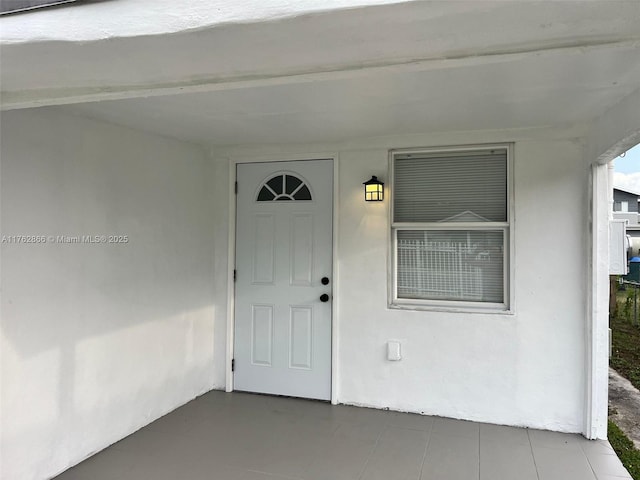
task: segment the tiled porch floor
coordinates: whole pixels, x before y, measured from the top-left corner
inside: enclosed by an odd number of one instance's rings
[[[617,480],[631,479],[606,441],[589,441],[578,435],[506,427],[440,418],[344,406],[333,406],[320,402],[238,393],[211,392],[167,415],[57,477],[58,480],[280,480],[288,479],[323,480],[359,479],[416,480]]]

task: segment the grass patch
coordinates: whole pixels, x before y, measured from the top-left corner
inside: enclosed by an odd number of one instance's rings
[[[625,303],[628,304],[626,292],[618,292],[617,298],[618,302],[617,315],[610,317],[610,327],[612,330],[612,356],[610,360],[610,365],[624,377],[628,379],[636,388],[640,389],[640,326],[632,324],[625,312]],[[640,292],[638,292],[638,303],[640,308]]]
[[[608,439],[621,461],[634,480],[640,480],[640,451],[634,448],[633,442],[621,431],[617,425],[610,421],[608,423]]]

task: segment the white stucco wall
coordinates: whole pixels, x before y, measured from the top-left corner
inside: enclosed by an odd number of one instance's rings
[[[216,353],[224,358],[224,330],[226,286],[215,278],[215,220],[211,206],[216,197],[210,186],[214,168],[199,147],[87,119],[38,110],[4,113],[2,120],[1,235],[129,235],[127,244],[1,244],[2,273],[1,416],[2,478],[24,480],[49,478],[216,385],[213,357]]]
[[[590,168],[581,142],[564,137],[562,131],[478,132],[397,137],[339,144],[254,147],[219,150],[206,157],[198,147],[100,122],[64,115],[54,109],[5,113],[2,128],[2,235],[128,234],[127,245],[2,244],[2,476],[9,478],[45,478],[67,468],[199,394],[225,385],[228,238],[230,221],[229,160],[266,160],[336,156],[339,177],[337,250],[339,269],[334,296],[337,306],[337,398],[339,402],[489,422],[583,433],[585,425],[585,372],[588,287],[586,227]],[[362,199],[362,182],[374,174],[388,182],[388,148],[506,142],[515,141],[514,170],[515,218],[515,315],[401,311],[387,309],[388,204],[366,204]],[[401,339],[404,357],[399,363],[385,360],[385,345],[388,339]]]
[[[361,183],[371,172],[384,173],[387,167],[387,151],[341,153],[340,248],[339,337],[339,401],[499,424],[520,425],[563,431],[580,432],[583,428],[584,378],[584,338],[586,306],[585,278],[587,261],[583,228],[588,170],[582,161],[580,148],[569,142],[522,142],[515,144],[514,182],[516,219],[512,231],[515,236],[515,315],[495,315],[387,310],[386,265],[388,234],[387,211],[383,206],[367,204],[361,200]],[[389,363],[385,358],[385,343],[391,339],[403,339],[403,361]]]
[[[253,148],[216,152],[217,157],[227,156],[244,161],[250,158],[268,160],[298,157],[326,157],[327,152],[335,152],[339,158],[338,235],[338,291],[333,291],[338,313],[335,324],[338,331],[337,402],[502,424],[526,426],[568,432],[583,432],[585,405],[585,338],[587,298],[587,210],[589,168],[581,143],[570,139],[545,139],[545,135],[528,136],[494,132],[381,139],[370,142],[370,148],[351,145],[319,145],[282,147]],[[515,237],[515,315],[475,314],[394,310],[387,307],[387,264],[389,229],[386,204],[366,204],[362,198],[362,182],[374,174],[388,182],[388,148],[501,142],[515,140],[514,170],[515,220],[511,231]],[[386,341],[399,338],[403,344],[403,359],[399,362],[386,361]]]

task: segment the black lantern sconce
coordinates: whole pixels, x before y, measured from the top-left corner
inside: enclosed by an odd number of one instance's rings
[[[378,201],[383,201],[384,197],[384,183],[379,180],[373,175],[371,179],[363,183],[365,186],[365,200],[373,202]]]

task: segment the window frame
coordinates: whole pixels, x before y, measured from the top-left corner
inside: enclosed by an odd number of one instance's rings
[[[514,314],[514,284],[515,280],[514,257],[514,223],[513,168],[513,143],[494,143],[454,146],[390,149],[389,154],[389,179],[388,183],[389,193],[388,230],[390,234],[388,244],[388,307],[396,309],[482,313]],[[394,222],[394,184],[395,178],[394,169],[396,156],[411,154],[451,153],[497,149],[506,150],[506,202],[507,218],[505,222],[453,222],[449,223],[435,222]],[[503,303],[455,300],[417,299],[399,298],[397,292],[397,237],[398,231],[445,230],[480,231],[501,231],[503,235],[504,258],[503,263]]]

